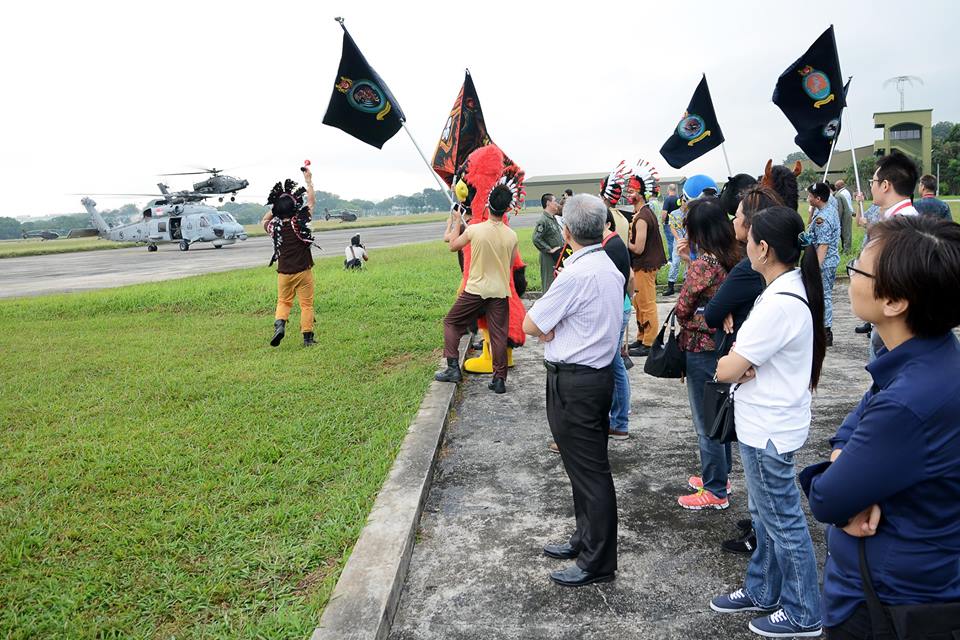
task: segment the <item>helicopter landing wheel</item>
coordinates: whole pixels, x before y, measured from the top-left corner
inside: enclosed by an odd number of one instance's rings
[[[223,245],[221,244],[215,244],[213,245],[215,249],[219,249],[223,248]]]
[[[190,245],[189,244],[186,240],[182,240],[179,244],[179,249],[182,251],[186,251],[188,250]]]
[[[149,253],[150,252],[156,252],[158,249],[159,248],[155,245],[148,245],[147,249]]]

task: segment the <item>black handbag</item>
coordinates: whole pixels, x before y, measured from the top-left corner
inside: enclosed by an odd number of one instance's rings
[[[960,602],[888,606],[882,604],[875,591],[867,564],[865,539],[860,537],[858,548],[860,573],[863,583],[867,608],[870,615],[873,638],[877,640],[960,640]]]
[[[650,349],[644,365],[644,372],[655,377],[664,378],[681,378],[685,372],[685,356],[679,347],[676,327],[675,308],[668,315]]]
[[[702,414],[708,437],[721,443],[726,444],[737,440],[735,427],[734,406],[734,392],[739,385],[719,382],[715,379],[704,384],[702,407]],[[725,334],[717,350],[718,360],[727,353],[730,334]]]

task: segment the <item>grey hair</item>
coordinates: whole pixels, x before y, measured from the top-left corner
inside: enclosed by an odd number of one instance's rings
[[[564,205],[563,216],[566,227],[575,241],[579,244],[585,246],[601,242],[604,233],[607,216],[607,209],[604,203],[599,197],[589,194],[578,194],[567,199]]]

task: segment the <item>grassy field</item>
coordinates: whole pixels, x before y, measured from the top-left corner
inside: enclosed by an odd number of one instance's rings
[[[61,239],[50,241],[42,241],[38,239],[14,240],[0,240],[0,259],[4,258],[124,248],[137,245],[133,243],[119,243],[93,238],[81,238],[77,239]],[[342,223],[337,220],[326,221],[318,220],[312,224],[314,231],[319,232],[341,229],[378,227],[441,221],[446,219],[449,214],[444,212],[397,216],[386,216],[361,218],[354,222]],[[249,237],[264,236],[265,232],[259,224],[244,225]]]
[[[34,238],[18,240],[0,240],[0,258],[18,257],[64,253],[116,249],[137,246],[133,243],[127,243],[111,242],[94,237],[90,238],[62,239],[46,241]]]
[[[442,340],[441,319],[454,298],[459,276],[455,258],[440,242],[376,251],[364,272],[344,272],[339,258],[320,260],[316,267],[318,348],[301,348],[295,308],[289,337],[276,349],[269,348],[276,276],[270,269],[258,268],[104,291],[0,302],[3,355],[0,365],[0,593],[0,638],[307,638],[315,625],[438,364]],[[520,232],[528,259],[533,257],[529,229]],[[535,262],[530,284],[538,286]]]

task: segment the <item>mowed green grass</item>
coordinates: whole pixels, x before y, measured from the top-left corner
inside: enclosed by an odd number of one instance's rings
[[[301,348],[296,306],[288,336],[276,350],[266,345],[272,333],[276,273],[265,267],[97,292],[0,301],[0,450],[0,638],[306,638],[316,624],[435,370],[442,345],[442,318],[454,299],[460,276],[455,257],[439,242],[375,251],[364,272],[344,272],[340,259],[324,259],[315,266],[318,347]],[[525,229],[520,240],[528,259],[535,256]],[[532,286],[539,286],[534,262],[528,271]]]

